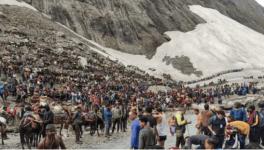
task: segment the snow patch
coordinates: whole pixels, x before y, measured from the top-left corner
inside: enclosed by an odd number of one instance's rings
[[[262,6],[264,7],[264,0],[256,0],[256,2],[257,2]]]
[[[199,5],[190,6],[190,10],[204,19],[208,23],[197,25],[196,29],[188,32],[170,31],[165,33],[170,37],[171,41],[165,43],[157,48],[157,52],[151,60],[147,59],[145,56],[139,55],[133,55],[116,51],[105,47],[106,52],[115,57],[124,64],[137,66],[153,75],[160,75],[164,73],[168,73],[172,75],[172,78],[186,81],[198,79],[195,75],[188,76],[175,69],[170,65],[166,65],[162,60],[165,56],[169,56],[173,57],[178,56],[188,56],[196,69],[203,71],[203,77],[209,76],[218,72],[241,68],[263,68],[264,60],[263,58],[264,54],[264,42],[263,44],[264,37],[263,35],[243,25],[213,9],[205,8]],[[150,71],[149,68],[155,69],[157,71]]]
[[[122,52],[109,48],[104,47],[93,41],[89,40],[73,31],[67,27],[59,23],[58,24],[89,43],[89,47],[94,51],[113,60],[117,60],[125,65],[131,65],[136,66],[154,76],[161,77],[163,73],[170,74],[173,79],[187,81],[199,79],[200,78],[192,74],[193,75],[186,75],[172,67],[172,65],[167,65],[163,60],[164,56],[169,56],[173,58],[176,56],[187,56],[193,64],[194,68],[203,72],[203,76],[201,78],[209,76],[222,71],[243,68],[264,68],[264,58],[263,60],[264,53],[263,48],[264,50],[264,35],[261,34],[245,26],[213,9],[207,8],[197,5],[190,6],[190,10],[204,19],[207,23],[198,25],[193,31],[185,32],[173,31],[169,31],[165,33],[170,37],[171,41],[165,43],[158,47],[156,53],[152,59],[147,59],[145,55],[134,55]],[[238,75],[241,78],[244,72]],[[233,75],[232,78],[236,78]]]
[[[20,2],[16,0],[0,0],[0,5],[13,5],[21,7],[25,7],[31,9],[35,11],[37,11],[37,9],[36,9],[30,5],[22,1]]]

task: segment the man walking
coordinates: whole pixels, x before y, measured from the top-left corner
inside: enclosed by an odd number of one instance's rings
[[[77,111],[74,115],[73,117],[73,121],[74,129],[76,137],[76,143],[78,144],[82,144],[82,141],[80,141],[81,135],[81,128],[82,120],[81,111],[81,107],[77,107]]]
[[[207,104],[204,105],[204,109],[205,110],[201,111],[200,115],[201,125],[200,129],[201,133],[205,135],[210,136],[211,134],[210,130],[208,128],[209,119],[211,118],[213,114],[209,109],[209,105]]]
[[[151,149],[151,147],[152,147],[156,144],[155,141],[155,134],[154,134],[152,129],[147,125],[148,121],[148,118],[144,116],[143,116],[138,120],[140,120],[141,132],[140,130],[139,137],[139,147],[137,148],[142,149]]]
[[[113,109],[112,111],[113,117],[112,116],[113,120],[112,133],[113,134],[116,128],[117,125],[117,132],[119,132],[121,121],[121,110],[118,104],[116,104]]]
[[[157,111],[157,115],[154,115],[155,119],[156,117],[157,123],[157,128],[158,136],[157,138],[159,145],[160,146],[164,148],[165,142],[167,138],[166,131],[166,121],[167,123],[165,113],[164,114],[161,108],[158,108]]]
[[[222,149],[223,143],[224,143],[225,133],[226,121],[224,117],[225,117],[225,113],[224,111],[219,109],[220,110],[216,110],[216,115],[210,118],[209,123],[209,127],[208,127],[214,137],[215,136],[217,138],[218,142],[215,148],[218,149]]]
[[[138,119],[136,119],[137,117],[137,113],[135,112],[130,112],[129,117],[132,122],[131,125],[131,144],[130,148],[133,149],[138,149],[139,145],[139,136],[140,130],[141,126],[140,128],[140,123]]]
[[[49,124],[53,124],[54,120],[54,115],[52,111],[50,109],[49,105],[47,105],[46,104],[45,109],[43,116],[43,122],[44,126],[43,131],[44,129],[43,136],[44,138],[46,136],[45,131],[47,125]]]
[[[104,116],[105,130],[105,137],[109,137],[110,135],[110,130],[112,123],[112,116],[111,105],[109,104],[107,104],[106,108],[104,110]]]
[[[61,137],[57,135],[56,134],[56,129],[54,125],[52,124],[48,124],[46,128],[46,132],[47,136],[38,144],[38,149],[66,149],[66,147]]]
[[[181,147],[179,146],[184,147],[185,143],[184,134],[186,130],[186,125],[192,123],[187,121],[187,119],[186,121],[184,117],[185,111],[185,109],[181,109],[177,111],[176,116],[176,123],[177,121],[176,130],[176,146],[177,148]]]

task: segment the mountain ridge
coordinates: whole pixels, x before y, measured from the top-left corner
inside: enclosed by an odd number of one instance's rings
[[[52,19],[65,25],[77,33],[104,46],[132,54],[146,55],[150,59],[156,52],[156,48],[170,39],[163,33],[167,31],[180,31],[184,32],[191,31],[199,24],[206,22],[197,15],[191,12],[188,7],[190,5],[200,5],[206,7],[215,9],[219,11],[223,14],[259,32],[264,34],[264,8],[259,5],[255,0],[217,0],[176,0],[178,1],[167,0],[97,0],[23,0],[30,4],[40,11],[52,17]]]

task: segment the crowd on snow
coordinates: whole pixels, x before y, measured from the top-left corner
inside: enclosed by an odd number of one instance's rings
[[[215,74],[208,77],[203,78],[198,80],[188,81],[187,84],[193,84],[201,82],[210,80],[223,75],[232,73],[241,72],[244,70],[243,68],[241,69],[234,69],[220,72]],[[223,81],[219,80],[224,83],[227,82],[225,80]]]
[[[215,103],[216,99],[220,104],[223,98],[228,97],[235,94],[240,95],[245,95],[249,93],[257,94],[257,90],[253,84],[244,84],[220,85],[205,89],[199,87],[193,88],[185,87],[179,84],[170,84],[172,91],[154,93],[153,91],[148,91],[149,85],[168,85],[160,80],[146,74],[137,73],[132,70],[128,70],[123,66],[106,58],[102,57],[95,53],[91,53],[86,66],[82,66],[78,64],[78,58],[74,59],[63,59],[51,51],[47,51],[52,57],[47,61],[45,57],[41,57],[42,61],[37,60],[20,53],[16,53],[16,56],[12,58],[4,57],[0,58],[0,77],[5,81],[0,83],[0,95],[2,102],[2,113],[6,111],[11,98],[15,98],[15,102],[23,106],[21,118],[22,122],[35,111],[31,100],[35,97],[46,96],[59,103],[68,102],[77,107],[75,113],[71,118],[71,122],[75,130],[76,139],[76,143],[81,143],[82,121],[82,112],[95,112],[103,121],[105,130],[105,136],[108,137],[115,131],[126,131],[128,118],[132,119],[132,137],[140,140],[133,140],[131,148],[149,148],[149,146],[156,146],[157,141],[160,147],[164,147],[164,142],[166,141],[165,124],[165,117],[164,110],[178,106],[190,106],[191,103]],[[43,137],[54,137],[54,112],[47,106],[35,113],[38,113],[43,123]],[[180,111],[175,115],[176,123],[175,130],[177,137],[176,148],[184,143],[184,136],[185,125],[190,122],[183,120],[184,111]],[[56,136],[57,144],[53,148],[59,145],[63,145],[61,139]],[[215,125],[212,124],[212,131],[218,136],[218,129],[214,129]],[[213,142],[209,137],[206,143],[211,147]],[[42,143],[39,143],[43,149],[47,144]],[[151,127],[156,131],[152,133]],[[139,116],[139,121],[134,120]],[[221,141],[222,135],[218,137]],[[69,55],[66,52],[65,57]],[[140,129],[138,124],[140,121]],[[155,111],[153,116],[153,109]],[[219,122],[221,123],[221,117]]]

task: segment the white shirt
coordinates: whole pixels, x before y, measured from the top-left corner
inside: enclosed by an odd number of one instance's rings
[[[166,125],[167,121],[166,120],[166,116],[163,112],[161,123],[157,124],[157,129],[159,136],[166,136]]]

